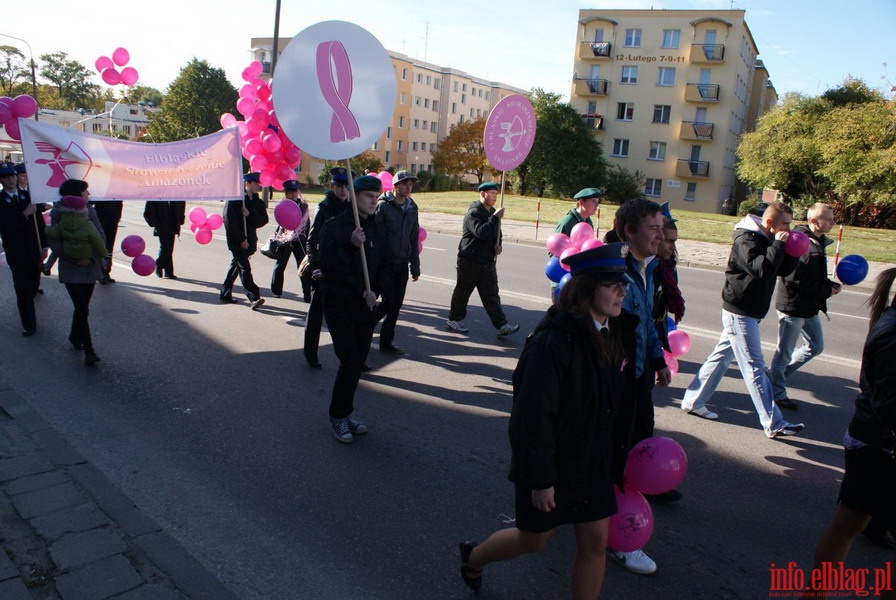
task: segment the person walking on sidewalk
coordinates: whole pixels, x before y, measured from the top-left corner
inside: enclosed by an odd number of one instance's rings
[[[825,248],[834,242],[826,236],[834,224],[833,210],[827,203],[816,203],[807,210],[808,226],[799,226],[793,229],[804,233],[810,242],[808,251],[802,256],[793,272],[781,278],[781,283],[778,287],[776,306],[778,318],[778,343],[769,371],[774,401],[782,409],[798,409],[798,404],[788,397],[785,383],[787,378],[813,358],[821,354],[824,348],[824,336],[819,311],[827,315],[827,299],[840,292],[841,285],[828,278]],[[794,353],[797,341],[801,336],[804,344]]]
[[[792,208],[780,202],[772,202],[765,210],[761,218],[754,215],[747,215],[735,227],[722,295],[722,333],[718,343],[688,387],[681,404],[682,411],[712,420],[718,419],[718,415],[707,408],[706,403],[718,386],[732,359],[736,360],[765,434],[770,438],[795,435],[805,427],[802,423],[794,424],[785,420],[773,399],[771,385],[764,363],[759,326],[760,321],[768,312],[777,276],[790,274],[796,264],[796,259],[787,255],[784,250],[792,219]]]
[[[176,238],[180,235],[181,227],[185,221],[186,205],[185,201],[146,201],[143,217],[146,222],[153,230],[153,235],[159,238],[159,250],[156,262],[156,276],[176,280],[173,264],[173,254]]]
[[[509,478],[515,485],[516,526],[495,532],[482,543],[466,542],[460,545],[462,579],[470,589],[480,590],[485,565],[545,549],[560,525],[573,524],[576,540],[571,579],[573,600],[592,600],[598,597],[605,572],[609,517],[617,512],[612,482],[620,480],[626,455],[624,437],[631,429],[631,423],[624,422],[623,397],[633,374],[635,317],[624,312],[622,306],[629,284],[625,274],[626,243],[614,243],[582,252],[562,259],[571,269],[571,279],[564,285],[557,300],[527,340],[513,375],[513,405],[508,428],[512,454]]]
[[[403,355],[406,350],[394,344],[395,330],[400,310],[403,304],[409,276],[415,283],[420,276],[418,207],[410,195],[414,184],[418,179],[407,170],[397,172],[393,181],[394,194],[385,197],[377,206],[374,220],[377,239],[382,243],[378,290],[381,294],[382,305],[381,310],[385,315],[380,330],[379,348],[381,352],[396,355]]]
[[[253,310],[258,310],[265,300],[260,295],[260,289],[254,281],[251,268],[250,257],[257,251],[257,230],[268,223],[267,209],[257,193],[261,190],[260,173],[251,172],[244,175],[245,199],[229,201],[226,206],[224,220],[228,248],[232,255],[232,260],[220,292],[220,301],[227,303],[237,303],[232,294],[233,285],[238,275]]]
[[[285,248],[281,248],[272,273],[270,288],[275,298],[279,298],[283,292],[285,271],[291,257],[295,258],[297,273],[306,254],[307,235],[310,221],[309,216],[309,207],[299,190],[299,182],[295,180],[288,180],[283,183],[285,199],[293,202],[299,207],[301,214],[299,226],[294,230],[287,230],[278,225],[275,235],[283,242]],[[299,275],[300,283],[303,293],[303,298],[306,303],[311,300],[310,277]]]
[[[464,323],[468,302],[473,290],[477,289],[483,305],[500,338],[518,332],[519,326],[508,323],[500,302],[496,263],[497,257],[502,251],[502,239],[500,223],[505,211],[503,207],[496,210],[494,206],[498,193],[498,183],[486,182],[477,187],[481,198],[471,204],[463,220],[462,235],[459,245],[457,261],[457,280],[451,299],[450,309],[446,325],[449,330],[467,334],[468,329]]]

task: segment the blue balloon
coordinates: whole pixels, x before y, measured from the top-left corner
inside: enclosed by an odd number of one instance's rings
[[[562,266],[558,257],[551,257],[547,262],[545,266],[545,274],[549,280],[555,283],[558,283],[564,275],[568,273]]]
[[[867,275],[869,268],[867,260],[863,257],[859,255],[849,255],[842,258],[838,263],[836,269],[836,274],[838,278],[843,284],[850,285],[855,285],[863,281]]]
[[[666,319],[667,326],[667,330],[668,332],[675,331],[677,328],[675,321],[672,316],[667,315],[667,321]]]
[[[558,284],[558,290],[563,288],[563,287],[572,277],[571,273],[566,272],[561,278]]]

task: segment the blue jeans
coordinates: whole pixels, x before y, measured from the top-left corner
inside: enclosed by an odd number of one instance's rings
[[[774,399],[779,400],[787,397],[787,391],[785,385],[786,378],[814,357],[820,355],[824,349],[824,340],[821,320],[819,315],[809,318],[794,317],[778,311],[778,345],[772,361],[769,373]],[[803,345],[794,353],[795,345],[801,335],[803,340]]]
[[[765,369],[758,319],[738,315],[722,310],[722,333],[719,341],[689,386],[682,401],[682,409],[690,411],[704,407],[709,397],[713,394],[725,373],[732,359],[736,360],[762,426],[767,433],[787,425],[778,407],[773,403],[771,385]]]

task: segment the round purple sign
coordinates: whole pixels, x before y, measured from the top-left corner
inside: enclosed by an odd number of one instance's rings
[[[514,94],[504,98],[497,103],[488,118],[484,132],[484,142],[485,154],[492,166],[501,171],[509,171],[520,165],[530,152],[535,138],[536,124],[535,112],[529,100],[522,95]]]

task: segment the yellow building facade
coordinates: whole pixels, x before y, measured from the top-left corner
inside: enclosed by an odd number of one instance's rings
[[[601,143],[608,162],[645,175],[645,195],[658,202],[669,202],[672,207],[714,213],[731,212],[747,191],[735,177],[736,149],[741,136],[755,125],[757,119],[777,103],[777,97],[746,22],[743,10],[580,10],[570,100]]]

